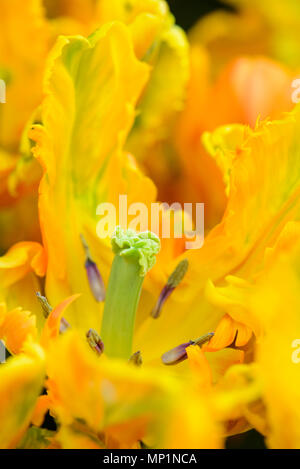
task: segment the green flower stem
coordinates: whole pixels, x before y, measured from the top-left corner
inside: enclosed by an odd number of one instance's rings
[[[135,316],[140,297],[142,285],[144,280],[139,274],[139,266],[117,255],[114,260],[112,266],[105,305],[102,326],[101,337],[105,345],[105,352],[108,356],[129,359],[132,353],[132,345]]]
[[[138,234],[131,230],[124,231],[120,228],[117,228],[116,233],[112,239],[112,244],[113,250],[116,254],[113,262],[105,302],[101,333],[101,338],[104,344],[105,350],[105,354],[111,357],[126,359],[130,358],[132,354],[132,345],[136,312],[139,302],[142,287],[145,276],[147,272],[155,264],[155,254],[157,254],[160,248],[160,243],[158,238],[152,233],[148,232]]]

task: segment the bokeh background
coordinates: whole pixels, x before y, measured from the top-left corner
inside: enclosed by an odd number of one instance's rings
[[[177,23],[186,30],[190,28],[196,23],[197,19],[213,10],[220,8],[227,9],[232,9],[227,5],[225,5],[222,1],[212,0],[169,0],[168,2],[173,13],[177,19]]]

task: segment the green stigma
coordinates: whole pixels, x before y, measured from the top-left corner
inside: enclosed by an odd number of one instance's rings
[[[125,231],[120,227],[117,227],[115,232],[111,240],[113,252],[118,255],[139,266],[139,273],[141,277],[144,277],[149,270],[155,265],[156,260],[156,256],[160,250],[160,240],[155,234],[149,231],[138,233],[133,230],[129,229]]]
[[[119,358],[130,359],[132,352],[132,345],[136,311],[138,306],[143,282],[146,274],[154,265],[156,261],[156,256],[160,250],[160,239],[150,231],[139,233],[129,229],[125,231],[118,226],[112,238],[112,248],[115,255],[111,270],[105,303],[103,317],[101,332],[101,337],[105,345],[105,351],[108,356]]]

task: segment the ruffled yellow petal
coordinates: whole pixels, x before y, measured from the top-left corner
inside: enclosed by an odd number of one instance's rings
[[[44,241],[48,258],[48,268],[46,284],[47,295],[51,303],[56,304],[72,294],[83,293],[82,297],[70,310],[71,325],[83,327],[85,332],[91,327],[100,328],[101,311],[91,295],[84,266],[84,252],[79,235],[84,233],[97,264],[98,260],[95,252],[102,243],[95,237],[97,221],[96,215],[97,205],[101,202],[114,202],[121,189],[111,190],[109,177],[114,170],[113,180],[122,182],[122,186],[130,190],[129,197],[135,198],[135,187],[131,181],[139,181],[137,196],[141,193],[142,179],[138,171],[130,169],[126,158],[120,157],[120,151],[134,118],[134,106],[147,80],[149,69],[135,58],[129,30],[119,22],[104,27],[88,39],[81,37],[61,37],[52,53],[48,66],[45,88],[47,96],[43,105],[42,125],[34,127],[30,137],[38,143],[35,152],[45,170],[40,189],[40,217]],[[99,259],[99,268],[102,273],[102,263]],[[149,190],[153,191],[153,185],[149,183]],[[113,200],[109,198],[112,192]],[[89,310],[89,314],[82,313]]]
[[[0,257],[0,278],[1,282],[0,293],[0,302],[5,302],[9,311],[20,311],[20,304],[23,309],[29,311],[35,316],[38,329],[40,330],[44,322],[44,318],[41,307],[36,297],[36,292],[41,291],[41,278],[45,275],[46,267],[46,263],[45,252],[43,248],[40,244],[31,242],[22,242],[13,246],[4,256]],[[18,315],[14,318],[18,319]]]
[[[17,308],[11,311],[7,312],[5,304],[0,304],[0,339],[4,340],[7,348],[12,354],[19,354],[23,349],[24,345],[30,338],[35,339],[37,335],[36,318],[30,312],[22,310],[22,308]]]
[[[180,396],[178,396],[176,410],[168,421],[169,432],[169,436],[166,441],[164,447],[170,449],[191,449],[195,448],[204,449],[220,449],[224,446],[221,437],[221,428],[212,417],[212,408],[209,402],[199,395],[199,393],[192,394],[187,397],[184,393]]]
[[[169,12],[168,4],[163,0],[135,0],[128,6],[127,0],[105,0],[97,2],[97,15],[102,24],[115,20],[122,22],[129,25],[134,44],[136,55],[140,59],[150,60],[153,54],[153,50],[158,46],[154,43],[161,41],[161,36],[173,23],[173,19]]]
[[[254,318],[259,325],[261,332],[257,342],[255,357],[256,365],[255,379],[247,380],[252,386],[245,387],[243,393],[239,396],[234,392],[230,398],[233,406],[237,404],[244,394],[248,401],[251,388],[255,392],[248,402],[246,406],[238,410],[238,414],[243,416],[261,432],[267,435],[267,441],[270,448],[299,448],[299,427],[300,417],[296,403],[299,399],[298,345],[299,319],[299,247],[299,222],[289,222],[283,230],[274,246],[267,250],[262,270],[256,276],[254,281],[245,288],[244,282],[236,279],[234,283],[234,288],[223,288],[227,296],[226,300],[229,311],[244,318],[245,324],[250,318]],[[228,376],[228,387],[232,376],[230,370]]]
[[[249,282],[237,277],[229,276],[226,278],[227,286],[217,288],[210,282],[208,282],[205,292],[207,299],[218,308],[229,313],[231,317],[232,325],[237,324],[245,326],[244,334],[253,330],[256,336],[259,337],[263,335],[266,325],[266,321],[271,321],[266,312],[262,318],[258,317],[253,308],[252,301],[253,289],[257,280]],[[287,255],[299,241],[300,227],[299,222],[288,222],[283,229],[273,247],[266,249],[263,263],[259,272],[255,277],[263,275],[264,271],[268,271],[277,262],[281,255]],[[218,340],[222,340],[222,328],[220,328],[221,334],[216,334]],[[229,324],[229,318],[226,314],[226,323]]]
[[[296,404],[299,400],[299,367],[297,349],[300,328],[299,317],[299,267],[300,263],[299,248],[299,237],[289,251],[283,249],[278,251],[267,269],[261,275],[256,284],[252,293],[250,306],[264,324],[265,334],[259,343],[256,358],[260,369],[263,388],[263,398],[266,408],[267,421],[268,425],[267,438],[268,446],[272,448],[299,448],[300,442],[300,435],[299,431],[300,417],[299,408]]]
[[[183,109],[189,72],[188,49],[188,44],[185,36],[182,30],[175,25],[160,36],[159,49],[156,51],[154,60],[149,62],[154,67],[151,75],[151,79],[139,105],[139,112],[130,136],[127,145],[131,152],[147,164],[146,158],[151,157],[151,152],[157,143],[164,141],[169,137],[177,115]]]
[[[74,0],[71,2],[67,0],[45,0],[45,4],[47,16],[51,18],[66,17],[71,18],[92,28],[89,32],[90,33],[102,24],[116,20],[127,24],[133,22],[135,18],[144,13],[154,16],[164,18],[169,11],[167,4],[164,0],[132,0],[129,6],[126,0]]]
[[[41,277],[45,275],[46,264],[45,253],[43,248],[40,244],[31,242],[22,242],[24,243],[19,243],[12,247],[5,255],[0,258],[0,279],[2,288],[6,288],[15,283],[24,277],[25,277],[28,272],[32,271],[37,275]]]
[[[251,284],[237,277],[229,276],[225,278],[228,286],[216,288],[211,282],[208,282],[205,291],[206,298],[217,308],[228,314],[223,317],[216,331],[216,338],[210,343],[218,349],[231,344],[230,340],[235,337],[236,333],[241,332],[245,340],[247,337],[251,338],[252,330],[258,337],[262,332],[261,325],[257,318],[247,310],[244,307],[245,298],[251,294]]]
[[[204,132],[202,136],[202,140],[205,147],[208,152],[215,160],[222,173],[224,182],[226,186],[226,194],[229,195],[230,189],[230,176],[233,162],[236,154],[239,150],[245,138],[246,128],[240,124],[228,125],[219,127],[212,133],[208,132]]]
[[[13,0],[8,2],[3,2],[1,9],[0,27],[1,31],[0,46],[0,76],[6,83],[7,97],[5,105],[1,105],[1,115],[0,144],[9,150],[17,150],[24,127],[34,109],[38,105],[42,95],[42,74],[48,47],[49,33],[46,21],[43,16],[42,1],[38,0],[29,0],[25,2],[18,0]]]
[[[225,422],[227,421],[226,430],[230,432],[233,431],[227,425],[243,418],[247,414],[251,423],[255,418],[259,419],[259,414],[263,417],[263,406],[257,405],[261,403],[262,391],[262,387],[258,369],[255,364],[247,365],[233,365],[223,376],[214,392],[213,401],[214,409],[219,418]]]
[[[255,131],[248,131],[248,135],[241,149],[237,150],[231,170],[229,202],[222,223],[213,230],[208,236],[204,248],[194,256],[205,257],[210,251],[210,261],[214,262],[213,258],[216,254],[222,261],[217,264],[228,270],[227,274],[239,271],[245,273],[250,271],[254,264],[263,259],[263,255],[267,245],[271,246],[287,221],[295,219],[299,214],[298,197],[299,184],[297,167],[298,163],[298,136],[300,121],[300,109],[297,105],[296,110],[286,115],[283,120],[262,123],[258,125]],[[221,258],[216,251],[219,247],[222,251]],[[273,179],[268,178],[269,174],[273,174]],[[232,152],[228,156],[232,160]],[[219,270],[218,277],[222,276]],[[205,268],[209,268],[207,262]]]
[[[151,373],[135,369],[131,365],[108,361],[102,357],[100,361],[90,350],[87,344],[81,341],[75,333],[68,332],[50,349],[48,362],[49,386],[49,395],[52,402],[52,410],[57,413],[62,422],[70,424],[74,418],[81,418],[92,429],[97,432],[103,430],[105,426],[136,417],[140,400],[147,399],[148,409],[152,408],[151,401],[155,401],[161,385],[163,385],[164,380],[152,383]],[[115,409],[113,414],[109,417],[108,409],[111,405]],[[122,402],[126,403],[127,408],[122,409]],[[79,396],[85,395],[84,403]]]
[[[245,363],[245,352],[242,350],[227,348],[217,351],[207,352],[203,350],[211,368],[213,380],[213,383],[216,385],[225,374],[229,370],[235,365],[239,365]]]
[[[17,357],[10,359],[7,364],[1,366],[0,371],[0,395],[1,399],[0,412],[1,427],[0,432],[0,448],[5,449],[14,447],[19,441],[30,422],[36,401],[42,389],[45,370],[43,353],[39,347],[31,345],[27,348],[26,353]]]
[[[236,328],[234,327],[234,323],[230,316],[225,315],[220,322],[215,332],[214,336],[206,347],[210,351],[214,351],[222,349],[233,343],[236,333]]]
[[[99,359],[81,339],[73,332],[67,332],[50,348],[48,360],[48,392],[51,403],[51,411],[63,425],[73,432],[77,430],[82,436],[91,437],[98,445],[101,441],[106,447],[119,448],[134,448],[141,439],[151,446],[174,448],[179,444],[183,449],[195,444],[199,447],[212,447],[221,445],[220,434],[215,423],[211,421],[206,398],[200,399],[188,388],[183,392],[183,383],[168,374],[158,374],[156,369],[138,368],[126,363],[107,359],[104,355]],[[176,426],[182,430],[181,444],[175,431]],[[192,418],[192,414],[198,416],[195,422]],[[187,397],[187,392],[191,398],[191,403]],[[185,398],[185,404],[180,402]]]
[[[297,140],[299,121],[299,107],[282,121],[269,122],[259,125],[255,131],[250,133],[245,145],[236,155],[231,172],[231,188],[228,208],[221,225],[215,229],[207,239],[206,249],[215,235],[220,235],[219,230],[225,234],[222,242],[222,251],[231,255],[227,259],[231,261],[244,250],[243,258],[237,262],[235,267],[231,266],[230,270],[242,277],[254,275],[262,268],[265,250],[274,246],[281,231],[289,220],[299,219],[299,210],[298,195],[300,184],[295,166],[297,166]],[[239,306],[248,288],[246,284],[240,285],[239,281],[230,276],[226,279],[229,284],[223,291],[221,286],[215,296],[212,287],[208,285],[207,294],[216,306],[221,306],[224,312],[229,312],[236,321],[243,323],[259,334],[261,330],[256,318],[248,314],[243,313]],[[225,247],[227,236],[233,237],[234,243],[229,250]],[[269,145],[274,145],[274,151],[270,152]],[[247,159],[251,165],[245,167]],[[272,180],[266,175],[273,174]],[[200,256],[206,251],[204,247]],[[240,246],[239,253],[235,250]],[[259,190],[264,187],[262,194]],[[236,220],[239,213],[240,219]]]
[[[198,385],[202,390],[211,388],[212,383],[212,372],[208,362],[203,351],[199,347],[195,346],[190,346],[192,347],[188,347],[187,352],[190,368],[191,366],[192,371],[196,376]]]
[[[225,315],[219,323],[214,335],[209,344],[205,346],[205,350],[210,351],[215,351],[220,350],[234,344],[238,347],[241,347],[247,344],[251,338],[252,334],[251,329],[244,325],[233,320],[229,315]]]
[[[40,241],[40,233],[38,221],[37,194],[38,183],[41,176],[41,169],[39,164],[33,157],[31,153],[31,144],[25,136],[26,132],[26,126],[25,128],[21,144],[19,149],[19,153],[0,150],[0,253],[4,252],[13,245],[24,240]]]
[[[234,320],[252,330],[258,336],[261,332],[261,325],[257,317],[247,313],[240,305],[243,300],[240,288],[236,288],[235,277],[251,280],[263,266],[266,249],[274,246],[282,229],[288,221],[299,218],[300,212],[299,198],[300,182],[298,140],[300,121],[300,109],[298,105],[294,110],[279,121],[267,121],[259,124],[255,130],[245,129],[245,140],[234,156],[230,147],[228,156],[231,166],[228,206],[222,222],[207,235],[202,249],[185,253],[179,259],[188,258],[190,266],[183,285],[178,287],[166,304],[159,320],[147,319],[137,331],[135,348],[144,351],[150,362],[175,346],[215,330],[219,321],[227,312]],[[203,293],[210,277],[218,289],[220,297]],[[231,282],[230,288],[236,295],[226,300],[226,290],[222,291],[225,279]],[[241,340],[245,342],[251,331],[245,329],[246,336]],[[152,341],[157,336],[162,337],[161,341]],[[244,282],[242,289],[247,290],[247,283]],[[213,307],[208,306],[212,299]],[[225,155],[228,150],[224,148]]]

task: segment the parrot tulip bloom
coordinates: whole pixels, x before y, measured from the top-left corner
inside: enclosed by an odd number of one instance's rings
[[[60,0],[7,1],[1,13],[0,76],[7,86],[7,103],[0,105],[0,337],[11,356],[0,368],[0,448],[75,448],[116,449],[163,448],[224,448],[226,437],[255,427],[264,437],[269,448],[300,448],[298,352],[300,232],[300,105],[292,101],[292,82],[299,72],[299,2],[228,0],[236,12],[215,12],[198,22],[188,36],[177,26],[165,0]],[[142,228],[135,217],[141,204],[151,216],[153,203],[160,207],[159,222],[178,219],[164,203],[173,202],[205,202],[205,241],[201,249],[186,249],[187,234],[179,239],[175,230],[169,237]],[[115,229],[112,235],[99,220],[107,206],[113,206],[115,217],[107,216],[105,221]],[[132,208],[126,221],[118,200],[123,194]],[[48,411],[58,426],[54,432],[42,427]],[[190,216],[180,210],[181,225]]]

